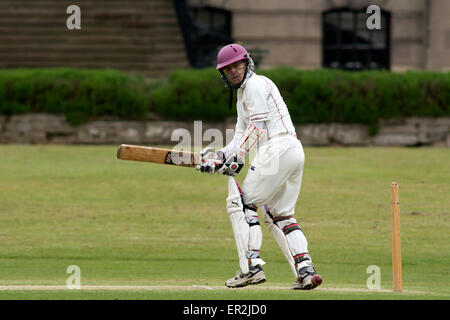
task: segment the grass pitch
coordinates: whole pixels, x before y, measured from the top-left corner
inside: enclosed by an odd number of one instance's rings
[[[318,289],[306,292],[288,290],[294,280],[288,265],[268,230],[262,224],[263,234],[262,258],[268,263],[264,267],[268,281],[262,285],[238,289],[227,289],[222,285],[239,268],[231,225],[225,207],[227,192],[226,176],[208,175],[186,168],[115,160],[116,146],[37,146],[3,145],[0,150],[0,299],[229,299],[323,299],[450,299],[449,251],[450,201],[450,150],[441,148],[305,148],[306,160],[300,197],[296,209],[296,217],[308,239],[311,256],[324,281]],[[392,293],[390,205],[390,185],[392,181],[399,182],[400,188],[401,232],[403,267],[403,293]],[[371,265],[379,266],[381,271],[381,291],[367,290],[367,268]],[[65,287],[68,278],[67,267],[77,265],[81,271],[81,290],[70,290]],[[245,175],[244,171],[237,177],[241,183]]]

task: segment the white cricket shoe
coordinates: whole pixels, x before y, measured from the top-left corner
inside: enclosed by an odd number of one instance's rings
[[[299,273],[299,277],[296,282],[292,284],[291,288],[295,290],[310,290],[315,288],[321,284],[322,283],[322,279],[320,275],[316,272],[314,268],[310,266],[309,266],[301,269],[300,269]]]
[[[232,278],[227,280],[225,283],[226,286],[232,288],[243,287],[249,285],[259,284],[265,282],[266,278],[263,270],[261,266],[257,266],[255,267],[251,267],[249,273],[245,274],[244,274],[240,271],[237,272],[236,276]]]

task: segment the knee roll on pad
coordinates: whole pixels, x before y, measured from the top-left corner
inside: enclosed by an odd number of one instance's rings
[[[248,209],[248,206],[244,205],[245,209],[245,214],[246,222],[248,223],[250,227],[254,226],[259,225],[259,219],[256,211],[252,209]]]
[[[266,264],[260,257],[260,252],[259,250],[261,246],[262,242],[262,232],[256,210],[252,206],[250,210],[248,206],[244,205],[245,209],[245,217],[246,221],[249,226],[249,237],[247,257],[251,266],[262,265]]]

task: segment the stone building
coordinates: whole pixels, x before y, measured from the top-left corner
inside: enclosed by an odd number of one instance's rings
[[[450,1],[446,0],[208,0],[95,0],[0,0],[0,68],[35,67],[51,67],[60,66],[94,68],[114,68],[151,77],[165,77],[172,69],[213,65],[218,48],[230,41],[239,42],[248,47],[262,69],[282,65],[309,69],[324,67],[351,69],[384,68],[394,71],[401,71],[410,69],[445,70],[450,69]],[[370,15],[365,12],[370,4],[380,6],[382,22],[381,30],[367,30],[365,22]],[[68,29],[65,22],[71,15],[65,10],[74,4],[80,7],[81,29]]]
[[[446,0],[283,0],[279,1],[265,0],[205,0],[190,0],[191,5],[217,7],[229,10],[232,14],[232,38],[261,53],[264,57],[261,63],[261,67],[273,67],[281,64],[301,68],[318,68],[329,65],[326,49],[339,47],[332,37],[336,32],[341,35],[340,48],[344,61],[338,67],[358,68],[358,63],[369,60],[365,52],[365,47],[378,48],[380,52],[384,50],[386,60],[384,66],[393,71],[400,71],[412,69],[443,70],[450,70],[450,1]],[[384,16],[382,30],[375,30],[375,35],[370,39],[372,31],[367,30],[366,19],[371,16],[365,10],[371,5],[378,5]],[[340,12],[340,20],[331,21],[333,12]],[[353,59],[344,57],[347,49],[353,54]]]
[[[165,77],[172,69],[188,67],[183,40],[175,13],[172,0],[16,0],[0,0],[0,69],[24,67],[46,67],[111,68],[144,75],[148,77]],[[73,4],[79,7],[80,29],[69,29],[73,22],[72,15],[76,12],[68,10]]]

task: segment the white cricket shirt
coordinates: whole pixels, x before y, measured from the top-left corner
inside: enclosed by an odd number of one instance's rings
[[[281,134],[285,134],[296,135],[294,127],[286,105],[276,85],[268,78],[264,76],[253,74],[248,80],[244,87],[238,89],[237,94],[237,121],[233,141],[228,144],[222,151],[228,156],[231,152],[235,152],[237,147],[238,142],[250,124],[254,124],[260,129],[265,131],[266,138],[272,138]]]

